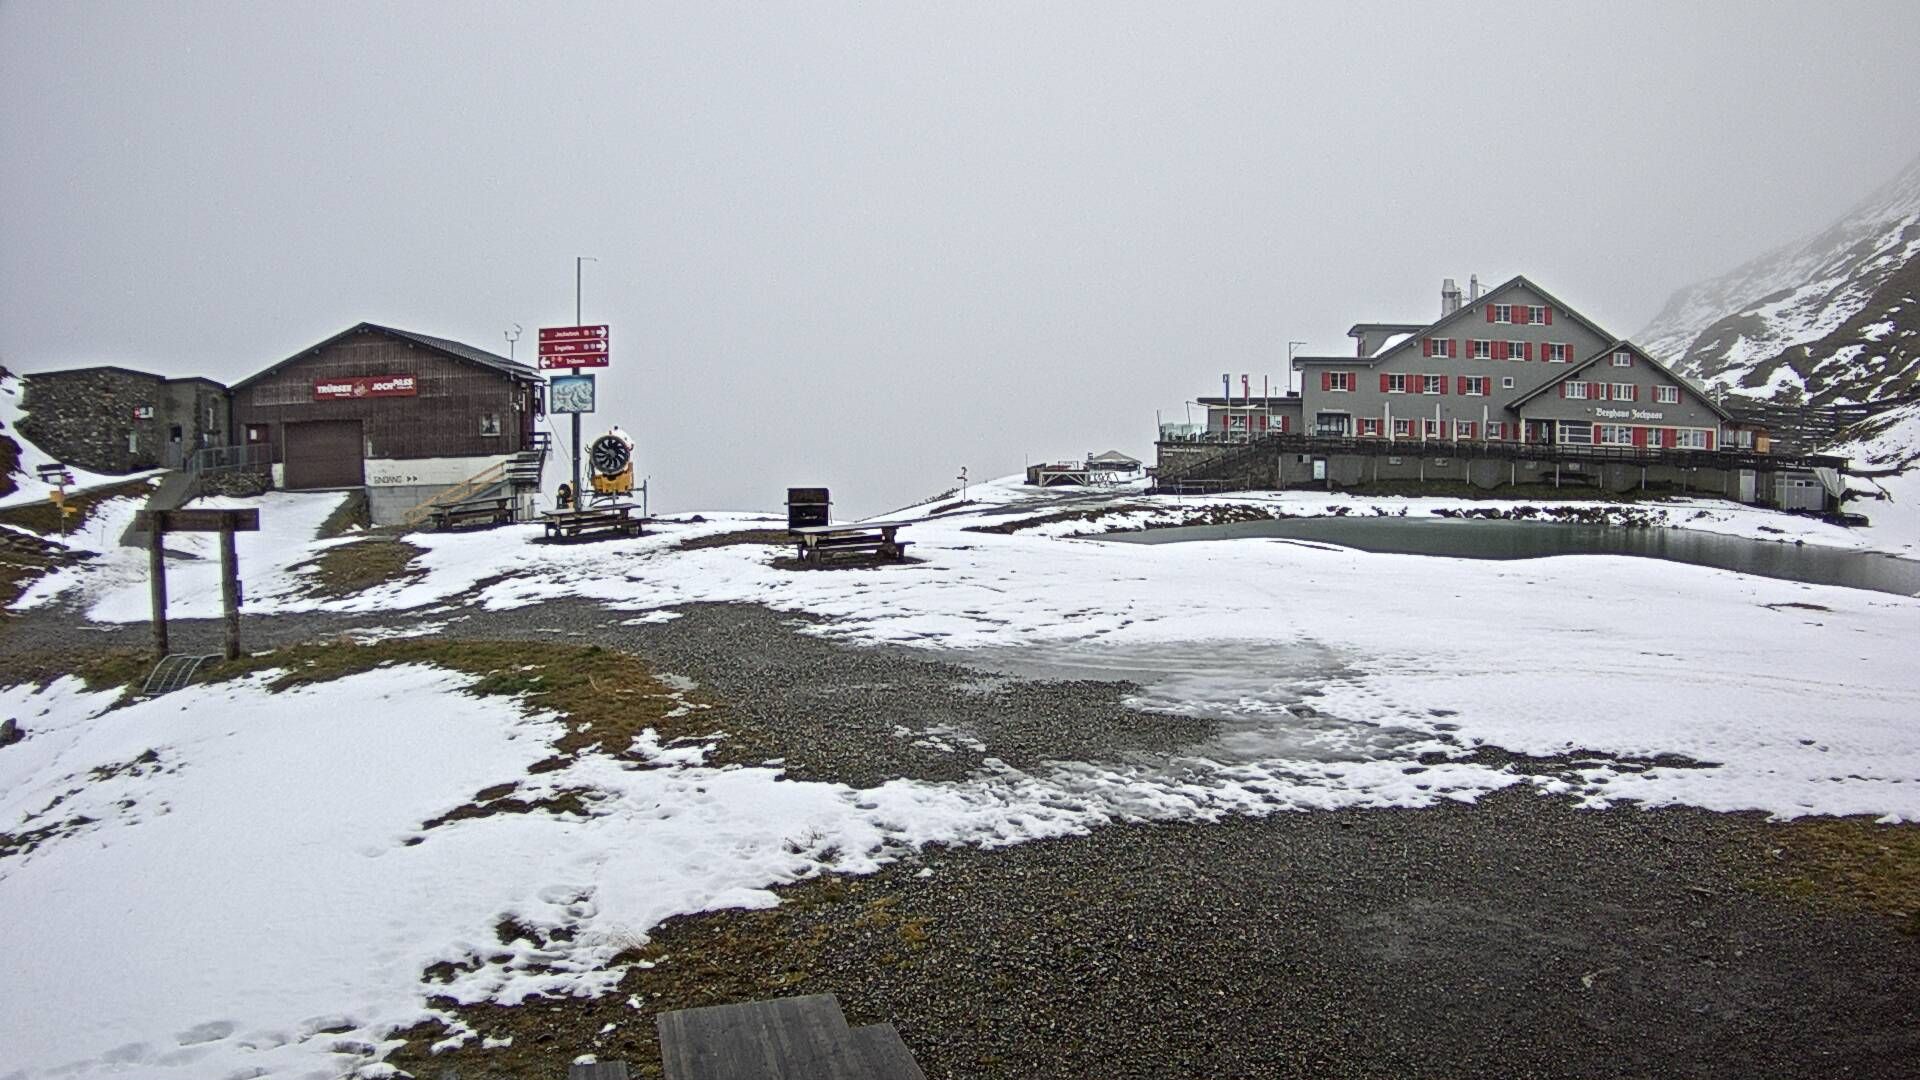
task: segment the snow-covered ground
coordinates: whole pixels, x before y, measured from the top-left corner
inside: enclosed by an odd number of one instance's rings
[[[1848,456],[1858,469],[1876,471],[1891,469],[1903,470],[1896,475],[1868,479],[1854,478],[1853,486],[1874,489],[1884,498],[1854,500],[1851,507],[1868,515],[1874,524],[1872,530],[1888,540],[1886,550],[1920,558],[1920,402],[1902,406],[1876,419],[1876,434],[1836,448],[1834,452]]]
[[[1596,806],[1620,801],[1920,821],[1920,678],[1911,664],[1920,600],[1627,557],[1581,556],[1502,562],[1382,554],[1259,539],[1143,547],[1052,534],[1062,526],[986,534],[968,527],[1125,504],[1145,518],[1238,504],[1300,514],[1493,505],[1291,494],[1217,500],[1146,499],[1140,491],[1036,493],[1010,480],[972,487],[967,506],[911,508],[914,563],[864,570],[794,572],[775,564],[786,550],[750,544],[680,550],[684,537],[770,524],[747,514],[663,526],[657,535],[582,545],[537,545],[538,527],[415,536],[422,574],[342,600],[304,596],[298,564],[332,543],[311,538],[338,497],[280,494],[261,501],[263,532],[242,542],[248,611],[399,611],[392,633],[458,617],[463,603],[503,609],[583,596],[651,621],[690,601],[741,601],[825,617],[812,631],[852,643],[900,643],[985,669],[1130,678],[1138,706],[1217,718],[1219,737],[1171,756],[989,767],[962,782],[893,781],[868,790],[784,779],[776,768],[719,768],[646,739],[625,755],[588,754],[562,771],[526,777],[556,726],[501,699],[463,696],[464,677],[421,668],[388,669],[274,696],[258,681],[195,689],[117,710],[72,682],[0,691],[0,705],[31,737],[0,752],[0,831],[16,833],[81,814],[96,821],[0,863],[0,913],[35,932],[11,938],[9,975],[32,990],[0,1012],[1,1076],[329,1076],[357,1061],[385,1030],[423,1015],[422,968],[439,960],[482,962],[450,987],[463,1000],[515,1001],[531,991],[597,992],[618,978],[601,966],[619,947],[673,913],[773,902],[765,887],[824,870],[859,871],[919,843],[1009,844],[1126,819],[1186,819],[1347,806],[1421,806],[1525,783]],[[44,579],[20,606],[76,599],[99,621],[146,617],[140,558],[112,553]],[[515,815],[459,821],[420,835],[419,824],[502,781],[601,792],[592,818]],[[1855,535],[1802,519],[1704,502],[1666,507],[1674,526],[1842,545]],[[1479,746],[1566,760],[1536,776],[1462,760],[1418,770],[1414,758]],[[184,561],[171,577],[176,616],[213,616],[220,604],[213,572]],[[578,933],[542,949],[494,946],[492,927],[504,918]]]

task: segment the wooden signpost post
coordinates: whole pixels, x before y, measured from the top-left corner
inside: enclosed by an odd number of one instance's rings
[[[239,658],[239,607],[241,600],[235,541],[236,531],[259,531],[259,511],[255,509],[220,510],[216,509],[187,509],[166,511],[142,511],[137,515],[136,529],[148,533],[152,605],[152,623],[155,651],[158,659],[165,659],[169,652],[166,610],[167,602],[163,540],[167,532],[218,532],[219,536],[226,660]]]

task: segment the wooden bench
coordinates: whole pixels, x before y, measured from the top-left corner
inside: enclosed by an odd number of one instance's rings
[[[594,506],[575,510],[545,512],[541,516],[546,541],[582,539],[603,536],[633,536],[644,535],[643,521],[632,517],[633,503]]]
[[[892,1023],[850,1028],[834,995],[813,995],[666,1012],[657,1016],[664,1080],[926,1080]]]
[[[431,519],[437,531],[445,531],[457,526],[477,522],[483,522],[490,526],[509,524],[515,517],[510,498],[500,498],[471,500],[438,505],[431,511]]]
[[[848,525],[809,526],[789,529],[796,542],[798,559],[817,566],[833,555],[873,553],[890,560],[902,560],[911,542],[897,540],[897,532],[908,522],[868,522]]]

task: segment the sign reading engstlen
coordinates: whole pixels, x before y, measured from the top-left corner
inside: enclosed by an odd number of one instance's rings
[[[319,380],[314,383],[313,400],[348,400],[369,397],[417,396],[417,377],[409,375],[385,375],[383,376],[353,377]]]
[[[539,332],[539,367],[544,370],[577,367],[604,367],[609,365],[609,327],[603,323],[597,325],[541,328]]]

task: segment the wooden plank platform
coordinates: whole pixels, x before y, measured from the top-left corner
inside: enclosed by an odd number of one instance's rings
[[[891,1023],[851,1029],[833,995],[810,995],[767,1001],[716,1006],[665,1013],[657,1018],[665,1080],[925,1080]]]

